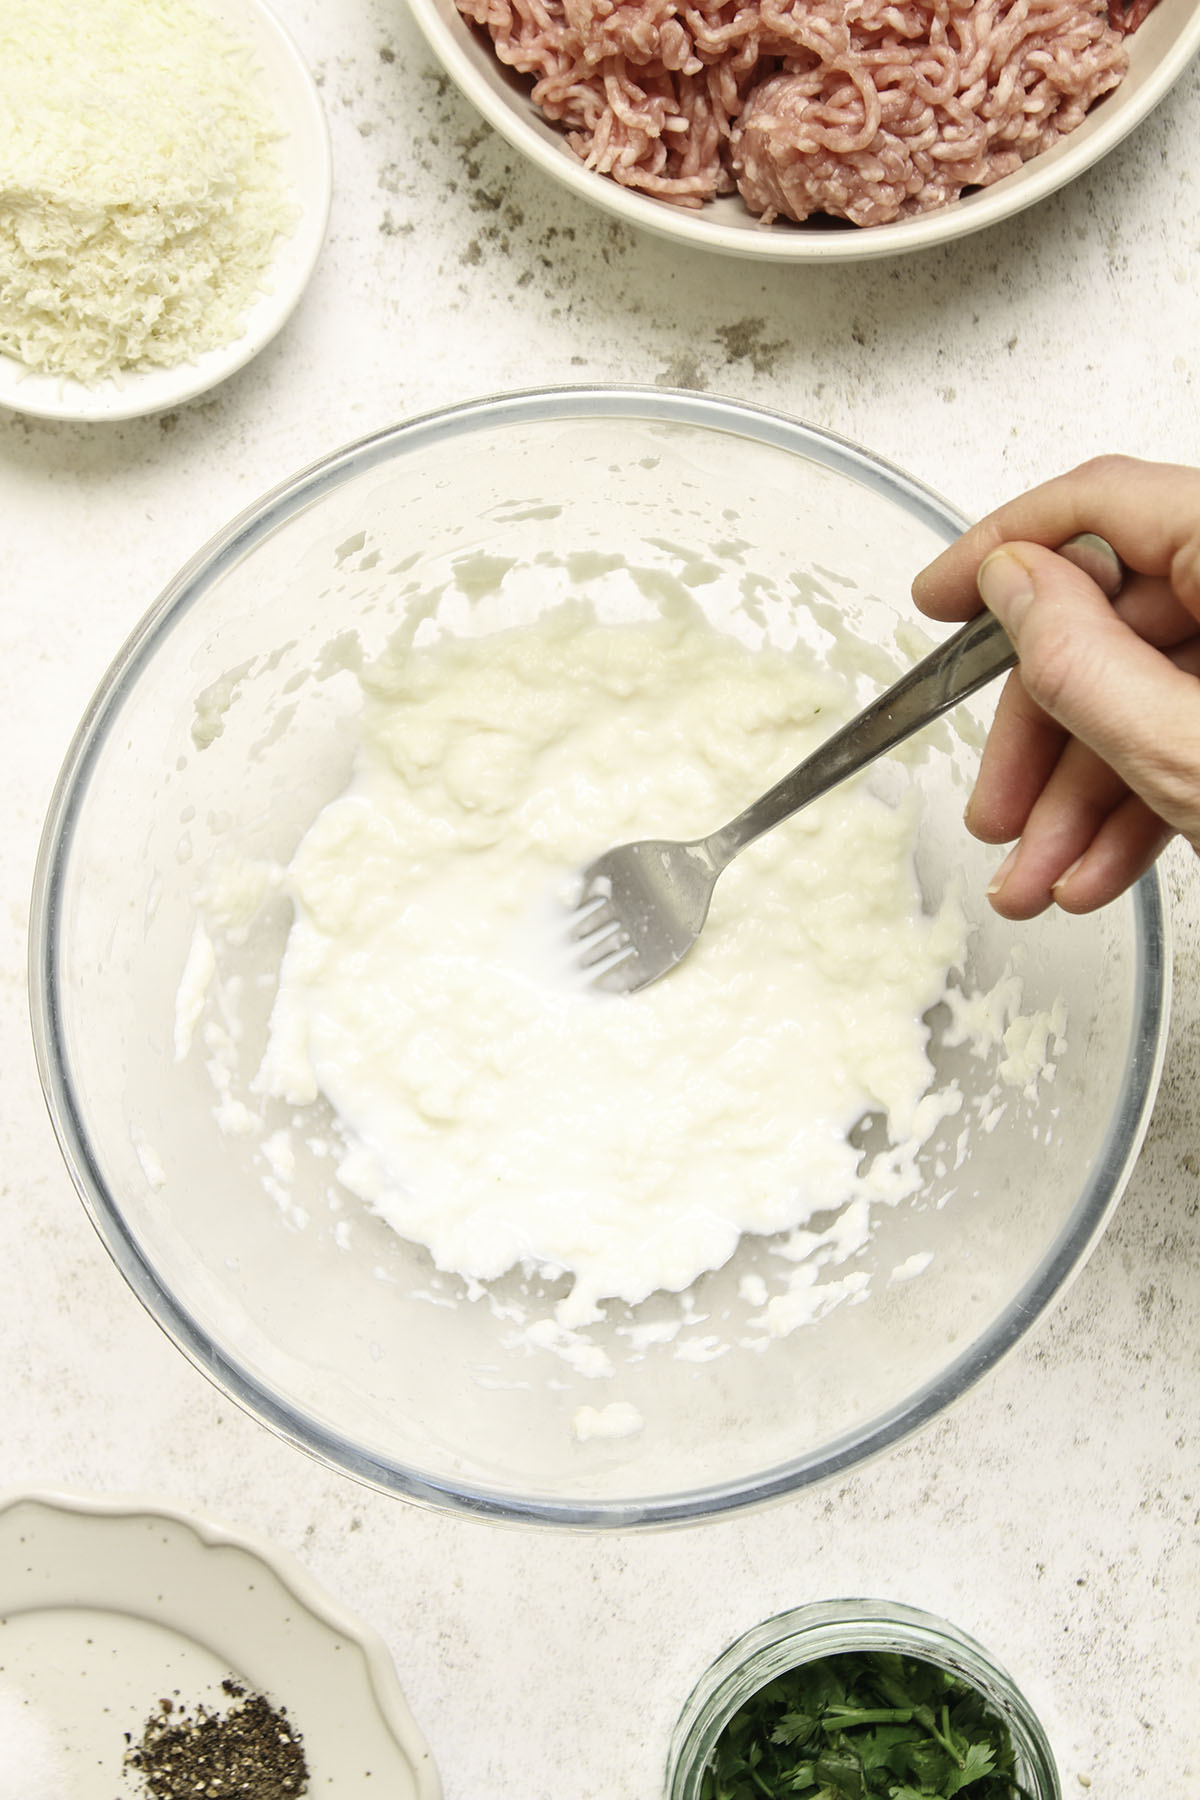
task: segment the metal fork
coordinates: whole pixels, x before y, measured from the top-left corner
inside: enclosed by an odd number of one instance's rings
[[[745,810],[711,835],[687,842],[644,840],[608,850],[582,871],[570,937],[580,942],[579,965],[596,971],[591,985],[614,993],[631,994],[666,975],[693,947],[705,922],[716,880],[732,859],[758,837],[937,718],[1017,663],[1016,651],[996,618],[985,610],[953,634]],[[1104,539],[1086,532],[1062,545],[1059,552],[1083,568],[1112,600],[1118,595],[1124,577],[1120,559]]]

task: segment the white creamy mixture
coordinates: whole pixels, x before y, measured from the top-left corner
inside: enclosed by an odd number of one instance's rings
[[[295,910],[256,1090],[300,1107],[324,1094],[342,1124],[340,1179],[404,1236],[428,1247],[438,1267],[485,1282],[520,1264],[574,1277],[557,1322],[569,1330],[596,1318],[605,1299],[638,1303],[657,1290],[681,1290],[729,1258],[743,1233],[796,1233],[800,1242],[865,1243],[871,1201],[895,1202],[917,1188],[916,1150],[962,1097],[932,1094],[924,1017],[965,952],[965,922],[954,900],[926,915],[913,867],[917,795],[885,801],[860,777],[750,848],[723,875],[699,946],[667,979],[633,998],[595,994],[573,973],[562,906],[570,874],[604,847],[641,836],[696,836],[724,822],[843,720],[849,691],[804,651],[747,650],[690,611],[642,625],[599,625],[584,608],[568,604],[521,631],[406,647],[366,670],[362,742],[350,786],[315,818],[285,877]],[[780,1333],[813,1314],[814,1263],[773,1306]],[[179,1007],[180,1048],[186,1051],[209,955],[201,942]],[[847,1135],[865,1114],[883,1116],[890,1145],[867,1163]],[[631,1419],[583,1420],[581,1435],[632,1430]],[[819,1233],[796,1230],[832,1210],[841,1216]]]

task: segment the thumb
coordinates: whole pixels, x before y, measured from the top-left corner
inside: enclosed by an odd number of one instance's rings
[[[1007,630],[1019,657],[1021,683],[1032,700],[1065,730],[1095,751],[1160,818],[1196,843],[1200,840],[1200,683],[1126,625],[1093,580],[1065,558],[1037,544],[1016,542],[999,547],[985,559],[976,576],[981,597]]]

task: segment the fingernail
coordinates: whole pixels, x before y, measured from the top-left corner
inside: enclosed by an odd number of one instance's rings
[[[1084,859],[1082,855],[1075,860],[1051,886],[1051,895],[1057,895],[1059,891],[1067,885],[1082,863]]]
[[[1002,548],[992,552],[980,566],[977,576],[977,587],[984,604],[997,615],[1006,627],[1019,622],[1021,615],[1034,597],[1032,578],[1027,568],[1010,552]]]
[[[1125,576],[1124,566],[1118,554],[1109,542],[1094,532],[1083,532],[1065,541],[1059,548],[1059,554],[1064,556],[1091,577],[1110,600],[1115,600],[1121,591]]]
[[[987,897],[992,897],[1000,891],[1011,872],[1017,856],[1019,846],[1015,846],[1008,854],[1000,865],[988,886],[986,891]]]

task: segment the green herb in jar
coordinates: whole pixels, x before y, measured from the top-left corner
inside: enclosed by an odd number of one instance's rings
[[[734,1714],[718,1739],[701,1783],[701,1800],[931,1800],[1020,1800],[1027,1793],[1016,1778],[1014,1749],[1007,1726],[969,1681],[929,1661],[889,1651],[835,1654],[797,1667],[771,1680]]]

